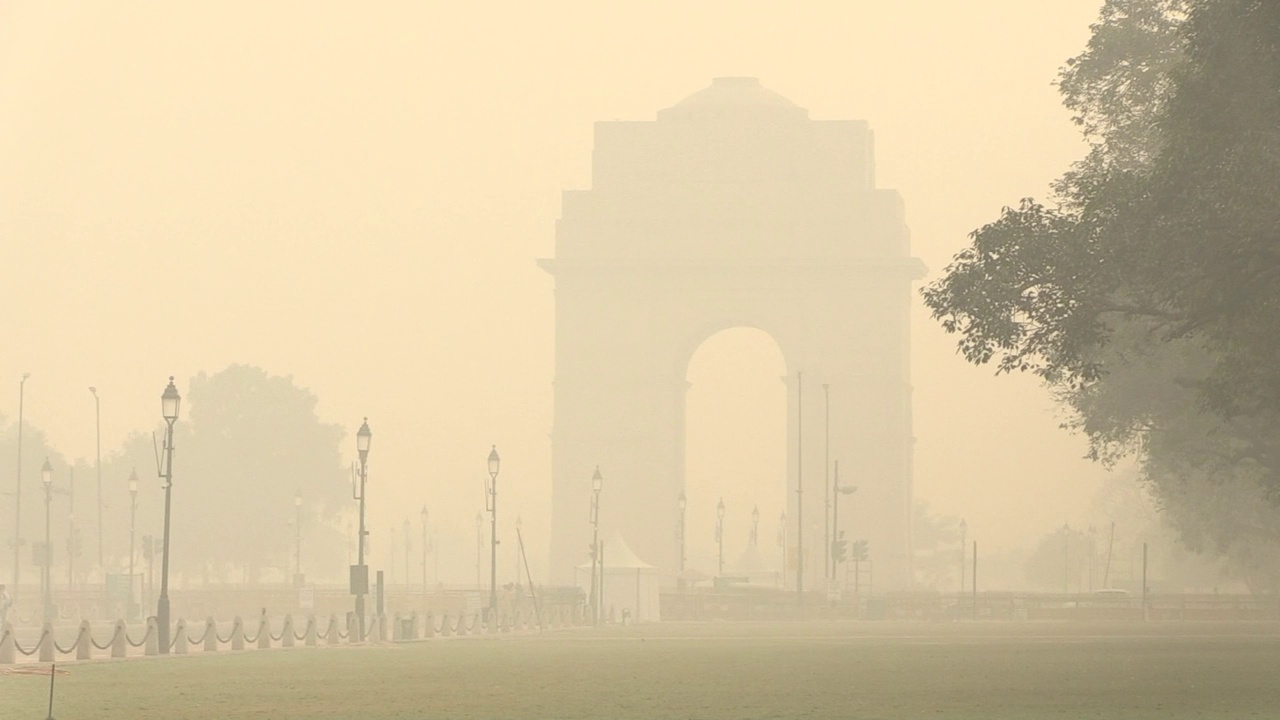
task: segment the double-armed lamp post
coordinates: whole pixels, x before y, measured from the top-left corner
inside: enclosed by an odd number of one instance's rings
[[[487,459],[488,472],[490,480],[486,491],[487,509],[491,515],[491,535],[490,539],[491,551],[491,574],[489,611],[496,617],[497,608],[496,575],[496,547],[498,543],[496,532],[496,504],[497,494],[496,479],[499,473],[500,465],[500,458],[494,445]]]
[[[357,618],[359,636],[358,640],[363,641],[365,637],[365,595],[368,591],[368,574],[364,556],[365,552],[365,539],[368,533],[365,527],[365,503],[367,476],[367,461],[370,448],[372,434],[365,417],[357,433],[357,450],[360,463],[359,488],[355,498],[359,503],[359,515],[357,565],[351,568],[350,579],[351,590],[355,597],[355,611]]]
[[[172,473],[174,446],[174,424],[178,418],[180,405],[180,396],[170,375],[169,382],[162,395],[162,415],[167,424],[163,473],[165,496],[163,531],[161,581],[161,589],[157,607],[158,642],[160,654],[167,654],[169,650],[170,622],[170,605],[168,591]]]

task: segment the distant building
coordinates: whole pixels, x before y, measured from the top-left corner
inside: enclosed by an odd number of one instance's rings
[[[721,78],[649,120],[596,123],[592,189],[564,193],[555,257],[539,263],[556,278],[556,371],[554,387],[552,577],[567,584],[589,549],[590,528],[586,522],[592,471],[599,463],[609,480],[600,524],[622,534],[638,556],[671,577],[678,570],[677,499],[684,487],[686,370],[693,352],[713,333],[736,326],[759,328],[773,337],[786,359],[788,379],[788,587],[795,587],[797,495],[797,371],[803,372],[803,447],[805,586],[819,591],[823,574],[824,457],[822,383],[832,387],[831,434],[846,482],[860,486],[848,516],[842,507],[842,525],[869,541],[878,589],[908,586],[913,445],[909,351],[911,283],[925,274],[922,263],[911,256],[902,199],[895,191],[875,188],[873,134],[865,121],[821,121],[752,78]]]

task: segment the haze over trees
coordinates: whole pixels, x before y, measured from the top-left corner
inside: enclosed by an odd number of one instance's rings
[[[1057,85],[1091,145],[1090,153],[1058,178],[1049,201],[1023,200],[971,235],[972,243],[923,294],[928,307],[947,331],[959,334],[959,351],[973,364],[993,363],[999,372],[1034,372],[1074,412],[1070,426],[1088,436],[1092,457],[1107,464],[1134,455],[1164,514],[1191,548],[1224,554],[1255,590],[1280,588],[1280,366],[1275,362],[1280,336],[1280,94],[1280,4],[1259,0],[1108,0],[1087,48],[1063,69]]]

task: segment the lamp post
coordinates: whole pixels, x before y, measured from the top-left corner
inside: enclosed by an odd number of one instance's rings
[[[295,492],[294,502],[295,510],[295,564],[294,587],[300,588],[304,585],[301,567],[301,532],[302,510],[302,497],[299,490]]]
[[[355,597],[355,610],[360,635],[358,640],[362,642],[365,637],[365,595],[368,591],[368,574],[365,562],[365,540],[368,533],[365,527],[365,502],[367,478],[367,460],[370,448],[372,434],[365,417],[357,433],[357,450],[360,463],[359,482],[359,492],[355,499],[359,501],[359,511],[357,545],[357,564],[351,571],[351,589]]]
[[[22,448],[24,395],[25,391],[25,382],[29,377],[31,373],[23,373],[20,383],[20,398],[18,419],[17,456],[17,472],[15,480],[15,514],[13,544],[14,557],[13,574],[13,590],[15,597],[19,591],[20,565],[20,551],[23,544],[20,529],[21,509]]]
[[[97,478],[97,535],[98,565],[99,571],[105,572],[103,544],[103,505],[101,463],[100,420],[100,400],[96,388],[91,386],[89,389],[94,398],[95,404],[95,425],[96,453],[95,470]]]
[[[684,491],[679,494],[678,502],[679,518],[677,528],[677,538],[679,542],[679,570],[683,575],[686,565],[686,537],[685,533],[686,525],[686,515],[687,501]]]
[[[162,415],[167,424],[165,447],[164,481],[165,499],[162,552],[161,587],[157,608],[158,645],[161,654],[168,654],[170,630],[170,603],[168,595],[168,576],[169,562],[172,468],[174,448],[174,424],[178,418],[180,405],[180,396],[170,375],[169,382],[162,395]]]
[[[422,531],[422,566],[421,570],[422,582],[422,588],[424,603],[427,593],[427,556],[430,549],[428,538],[428,509],[424,504],[420,512]]]
[[[758,533],[759,513],[758,506],[753,506],[753,510],[751,516],[752,523],[749,538],[750,545],[754,547],[758,546]]]
[[[965,591],[966,551],[967,522],[963,517],[959,522],[960,538],[960,592],[962,596]]]
[[[1087,527],[1088,537],[1088,562],[1087,566],[1088,578],[1088,592],[1092,593],[1094,589],[1096,550],[1096,527],[1091,523]]]
[[[602,476],[597,465],[591,479],[592,485],[592,495],[590,521],[593,527],[591,588],[592,625],[598,625],[601,603],[600,593],[602,585],[600,575],[603,569],[599,567],[600,558],[599,535],[599,498],[602,487]]]
[[[718,575],[723,577],[724,571],[723,532],[723,521],[725,513],[725,507],[722,497],[718,503],[716,510],[717,517],[715,529],[715,535],[718,546]]]
[[[51,565],[52,553],[50,528],[52,489],[52,479],[53,469],[47,456],[41,470],[41,478],[45,493],[46,517],[45,529],[44,552],[42,556],[42,593],[44,612],[44,622],[53,622],[56,616],[53,608],[52,593]]]
[[[497,608],[496,575],[496,548],[498,541],[496,534],[496,504],[497,494],[496,479],[499,473],[500,458],[494,445],[487,459],[488,472],[490,479],[487,495],[488,507],[491,517],[491,529],[490,546],[491,552],[490,612],[496,616]]]
[[[138,480],[135,467],[131,472],[128,482],[128,487],[131,499],[129,531],[130,535],[129,552],[129,583],[127,616],[131,619],[134,615],[135,598],[134,593],[134,576],[136,519]]]

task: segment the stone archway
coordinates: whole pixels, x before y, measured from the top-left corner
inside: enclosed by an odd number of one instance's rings
[[[592,189],[565,192],[555,258],[539,261],[556,281],[556,374],[554,382],[552,580],[566,583],[588,551],[590,478],[597,463],[607,479],[601,510],[602,527],[621,532],[640,557],[671,575],[678,565],[677,498],[684,485],[686,368],[695,348],[719,330],[740,326],[760,328],[776,340],[788,368],[788,518],[800,516],[796,490],[803,478],[803,515],[821,519],[824,511],[823,383],[831,386],[831,458],[840,458],[843,479],[859,485],[855,536],[869,539],[878,588],[909,586],[912,443],[909,326],[912,281],[923,276],[923,264],[911,256],[901,197],[895,191],[875,188],[872,132],[865,121],[820,121],[752,78],[717,78],[711,86],[658,113],[657,121],[596,123]],[[805,572],[805,588],[819,588],[824,568],[811,562]],[[806,524],[804,543],[822,545]],[[796,373],[803,373],[804,398],[797,394]]]

